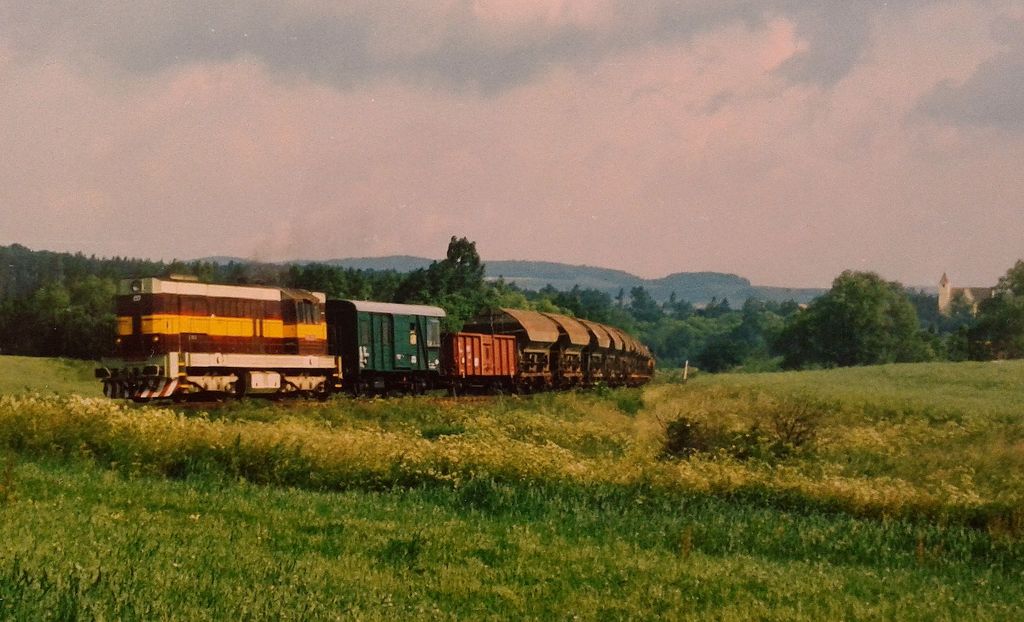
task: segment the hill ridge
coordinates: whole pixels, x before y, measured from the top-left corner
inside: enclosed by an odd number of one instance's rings
[[[713,299],[727,299],[734,304],[740,304],[749,298],[777,301],[808,302],[826,290],[818,288],[797,288],[753,285],[749,279],[735,274],[712,271],[676,272],[659,278],[647,279],[623,270],[583,264],[527,260],[484,260],[486,278],[493,280],[500,278],[524,289],[538,290],[550,285],[560,290],[569,290],[575,286],[599,290],[614,296],[622,289],[628,294],[632,287],[642,286],[659,302],[667,301],[674,292],[677,298],[696,304],[708,303]],[[319,262],[299,262],[304,263],[320,263],[347,268],[405,272],[429,266],[433,260],[409,255],[391,255],[379,257],[338,258]]]

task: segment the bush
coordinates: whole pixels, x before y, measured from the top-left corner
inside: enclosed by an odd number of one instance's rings
[[[712,450],[713,444],[707,430],[701,425],[684,417],[681,417],[668,423],[665,427],[666,438],[661,453],[661,458],[687,458],[698,452],[706,452]]]
[[[620,389],[615,392],[615,402],[618,409],[627,415],[634,416],[643,408],[643,397],[640,389]]]
[[[699,453],[707,454],[711,457],[724,456],[742,460],[770,457],[776,444],[764,434],[757,424],[743,429],[727,429],[721,426],[704,424],[681,417],[666,425],[666,438],[661,455],[663,459],[688,458]]]
[[[783,397],[772,406],[766,414],[767,423],[770,427],[773,442],[780,446],[777,451],[788,453],[810,447],[816,438],[817,431],[824,413],[832,409],[831,405],[805,397]]]
[[[714,456],[726,456],[740,460],[754,459],[771,462],[808,449],[813,445],[822,415],[830,407],[826,404],[802,397],[788,397],[771,402],[763,412],[757,413],[757,419],[751,423],[738,428],[700,422],[681,416],[665,425],[665,439],[661,453],[661,459],[688,458],[698,453]]]

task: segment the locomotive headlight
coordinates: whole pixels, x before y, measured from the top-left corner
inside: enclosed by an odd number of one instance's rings
[[[159,340],[159,335],[155,335],[152,337],[152,341],[154,342],[158,342]]]
[[[142,285],[140,280],[133,280],[130,284],[130,291],[133,293],[140,293],[142,290]]]

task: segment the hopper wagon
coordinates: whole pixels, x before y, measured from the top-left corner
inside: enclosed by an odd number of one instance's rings
[[[536,311],[506,308],[499,308],[472,319],[465,324],[465,331],[480,333],[515,337],[517,353],[517,370],[513,384],[515,390],[525,392],[548,390],[554,386],[553,367],[553,350],[560,337],[557,324],[551,319]]]
[[[587,328],[577,320],[562,314],[548,313],[541,313],[556,324],[559,333],[559,337],[552,350],[552,373],[554,384],[557,388],[570,388],[584,384],[584,349],[590,345],[591,339]]]

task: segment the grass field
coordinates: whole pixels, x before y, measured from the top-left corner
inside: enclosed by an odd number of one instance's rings
[[[445,398],[281,403],[239,402],[206,412],[128,405],[73,395],[73,383],[44,395],[7,388],[0,409],[0,618],[337,618],[738,619],[1012,619],[1024,616],[1024,364],[967,364],[890,366],[804,373],[703,376],[685,385],[664,379],[643,389],[449,401]],[[28,377],[60,362],[0,358],[0,368]]]
[[[42,393],[54,393],[64,395],[74,394],[86,396],[102,396],[102,386],[94,377],[94,363],[70,359],[54,359],[14,356],[0,356],[0,394],[19,394],[31,392]]]

